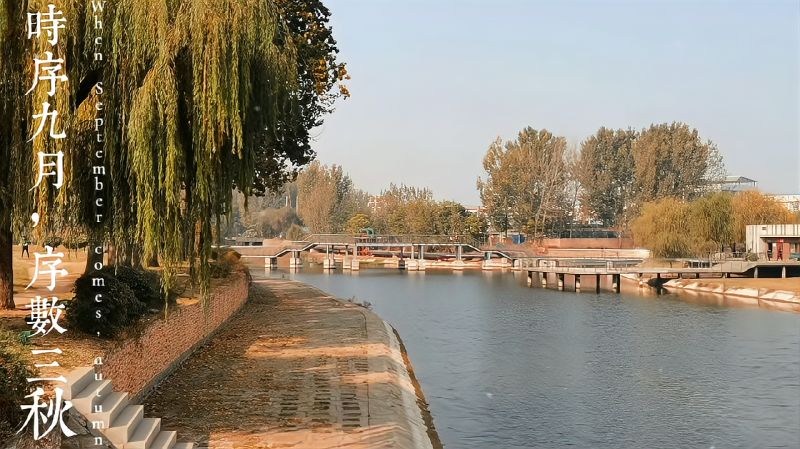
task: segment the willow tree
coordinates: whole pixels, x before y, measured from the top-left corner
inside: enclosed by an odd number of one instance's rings
[[[16,179],[12,157],[19,153],[25,139],[23,130],[25,121],[22,113],[24,109],[22,105],[24,98],[23,80],[25,52],[24,46],[16,44],[24,38],[24,29],[21,25],[24,21],[25,2],[5,0],[0,3],[0,309],[14,308],[12,252],[13,239],[12,228],[12,211],[14,207],[14,190]]]
[[[329,14],[320,2],[306,1],[285,9],[272,0],[113,0],[96,9],[100,2],[33,0],[19,10],[42,10],[51,2],[67,17],[65,34],[54,53],[65,61],[70,81],[55,100],[70,139],[65,147],[67,188],[56,191],[51,185],[14,197],[14,217],[22,231],[34,209],[44,218],[37,235],[83,233],[93,242],[109,242],[116,263],[138,265],[157,258],[164,266],[165,288],[169,288],[175,269],[182,261],[189,260],[205,294],[208,286],[213,223],[230,213],[234,187],[247,195],[264,192],[288,180],[314,156],[309,144],[309,132],[332,107],[335,86],[347,75],[343,65],[335,62],[335,40],[315,41],[330,34]],[[106,184],[106,212],[102,221],[96,224],[92,178],[93,153],[102,149],[109,174]],[[19,153],[21,172],[33,166],[31,157],[44,146],[60,143],[34,141],[32,145],[20,144],[12,150]],[[43,50],[36,41],[28,41],[18,32],[7,47],[21,50],[15,61]],[[26,99],[20,115],[29,118],[44,94],[38,90]],[[96,117],[105,119],[103,143],[96,143],[94,125]],[[30,188],[34,174],[29,171],[14,183],[21,189]],[[31,78],[24,63],[7,70],[24,80]],[[103,21],[102,31],[94,28],[97,18]],[[98,33],[102,35],[101,47],[95,46]],[[97,51],[105,54],[101,61],[94,57]]]

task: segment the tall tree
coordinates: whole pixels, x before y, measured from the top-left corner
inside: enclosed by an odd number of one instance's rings
[[[32,211],[37,210],[43,220],[37,229],[40,235],[59,235],[78,226],[95,241],[108,241],[115,248],[118,263],[136,264],[159,256],[164,265],[167,288],[178,263],[189,258],[204,294],[208,288],[213,223],[231,213],[233,187],[249,195],[281,186],[314,157],[308,132],[331,110],[334,99],[347,91],[333,92],[335,86],[347,76],[343,66],[335,62],[337,49],[331,37],[327,11],[318,1],[276,3],[272,0],[112,0],[96,11],[96,2],[53,0],[57,9],[63,11],[68,24],[53,56],[63,58],[70,84],[50,101],[58,110],[70,138],[66,144],[40,140],[15,149],[23,160],[17,167],[32,167],[31,156],[41,150],[55,151],[65,145],[68,188],[57,191],[47,184],[30,193],[24,191],[33,185],[32,172],[15,180],[23,194],[13,196],[15,228],[23,229]],[[91,155],[94,148],[103,149],[110,173],[109,212],[102,223],[95,224],[91,188]],[[5,33],[4,50],[19,48],[36,55],[44,51],[41,41],[28,41],[22,33]],[[47,94],[41,86],[27,97],[21,116],[29,117]],[[3,67],[4,75],[29,79],[30,60],[15,56],[22,68]],[[95,61],[95,20],[103,21],[104,61]],[[95,118],[105,118],[105,141],[100,145],[92,146]],[[95,106],[104,102],[102,117]],[[3,12],[11,11],[7,1]]]
[[[638,134],[633,130],[614,130],[602,127],[596,133],[582,142],[580,155],[575,172],[581,185],[580,201],[583,207],[606,226],[616,226],[622,219],[633,198],[634,172],[633,144]]]
[[[716,146],[710,141],[702,141],[697,130],[682,123],[674,122],[670,124],[652,125],[643,131],[634,142],[632,147],[634,166],[635,187],[639,203],[670,196],[687,200],[702,196],[711,181],[718,180],[724,168]]]
[[[14,309],[13,286],[13,258],[12,254],[14,239],[12,228],[12,212],[14,208],[14,200],[18,181],[17,156],[21,155],[25,140],[27,117],[22,113],[25,109],[25,93],[24,69],[28,55],[26,47],[20,44],[25,37],[24,23],[27,10],[27,1],[2,0],[0,4],[0,309]]]
[[[565,160],[566,140],[562,137],[555,136],[547,130],[536,130],[529,127],[522,130],[514,140],[501,144],[499,140],[491,145],[483,161],[486,179],[479,179],[478,184],[484,206],[495,224],[505,214],[510,214],[512,226],[533,236],[540,236],[559,224],[563,223],[570,213],[566,192],[567,182],[567,165]]]

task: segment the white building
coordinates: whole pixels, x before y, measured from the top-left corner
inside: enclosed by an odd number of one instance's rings
[[[794,255],[800,253],[800,224],[774,224],[772,225],[747,225],[746,230],[746,247],[748,251],[755,253],[763,260],[788,260]]]
[[[776,195],[774,194],[770,196],[783,205],[793,213],[800,212],[800,194],[780,194]]]

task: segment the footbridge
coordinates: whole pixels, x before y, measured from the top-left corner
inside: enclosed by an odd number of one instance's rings
[[[292,242],[279,248],[253,246],[233,247],[242,253],[244,258],[263,258],[267,269],[276,267],[278,258],[290,255],[290,267],[300,266],[300,252],[325,252],[324,268],[334,268],[334,255],[339,254],[344,256],[343,264],[345,268],[357,265],[359,256],[370,255],[394,257],[402,261],[405,268],[424,269],[426,259],[451,259],[457,262],[468,260],[481,260],[502,265],[512,266],[515,261],[526,257],[524,252],[499,249],[481,249],[479,244],[468,236],[452,235],[380,235],[310,234],[302,240]]]

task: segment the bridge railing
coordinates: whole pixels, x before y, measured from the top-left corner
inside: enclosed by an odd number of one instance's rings
[[[308,242],[328,244],[367,244],[371,243],[390,244],[414,244],[435,245],[468,244],[476,246],[477,240],[467,235],[430,235],[418,234],[396,235],[379,235],[325,234],[309,234],[303,239]]]

